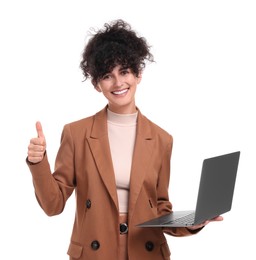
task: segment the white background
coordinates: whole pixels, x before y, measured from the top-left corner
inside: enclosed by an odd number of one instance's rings
[[[254,248],[255,222],[246,222],[255,211],[255,163],[256,129],[255,118],[256,104],[255,99],[256,73],[256,8],[255,1],[243,0],[187,1],[183,0],[175,1],[124,1],[110,0],[106,1],[28,0],[0,0],[0,83],[1,89],[0,100],[1,126],[0,130],[1,176],[0,202],[1,208],[1,255],[6,259],[16,259],[57,260],[68,259],[66,253],[69,243],[74,217],[74,195],[70,198],[62,215],[47,218],[35,200],[31,176],[25,162],[29,140],[36,135],[35,122],[40,119],[44,129],[50,163],[53,167],[63,125],[69,122],[91,115],[105,106],[106,100],[92,88],[89,82],[82,82],[83,78],[79,65],[89,27],[101,27],[104,23],[120,17],[129,22],[138,33],[147,38],[157,63],[148,65],[137,93],[137,105],[146,116],[172,134],[174,139],[170,188],[170,197],[175,209],[194,209],[202,160],[205,158],[240,149],[241,155],[232,210],[224,215],[224,222],[211,224],[196,236],[182,238],[168,237],[173,260],[196,259],[255,259],[256,255]]]

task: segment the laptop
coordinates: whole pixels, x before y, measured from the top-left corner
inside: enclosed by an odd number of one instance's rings
[[[240,150],[236,152],[230,153],[210,158],[204,159],[203,163],[196,206],[196,210],[173,211],[173,212],[147,221],[137,225],[137,227],[184,227],[191,226],[203,223],[204,221],[212,219],[231,210],[232,203],[240,154]]]

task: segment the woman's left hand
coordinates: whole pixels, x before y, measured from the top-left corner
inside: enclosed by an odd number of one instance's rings
[[[201,228],[205,226],[211,222],[222,221],[223,219],[223,217],[221,216],[219,216],[214,218],[210,220],[208,220],[206,221],[201,224],[188,227],[187,228],[187,229],[192,230],[200,229]]]

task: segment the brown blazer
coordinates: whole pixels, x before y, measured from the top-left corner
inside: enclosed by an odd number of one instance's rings
[[[40,205],[47,215],[51,216],[62,213],[67,200],[75,188],[76,192],[76,215],[71,238],[71,242],[68,251],[71,260],[118,260],[119,226],[119,214],[117,193],[109,145],[107,129],[107,113],[105,108],[93,116],[65,125],[61,138],[61,144],[56,158],[55,169],[52,175],[46,154],[42,162],[34,165],[28,163],[32,175],[37,199]],[[162,228],[137,228],[136,224],[172,211],[172,207],[168,197],[168,188],[170,172],[170,161],[172,146],[172,136],[150,121],[138,111],[138,117],[136,139],[131,172],[128,222],[128,248],[129,260],[145,259],[150,260],[157,260],[170,259],[170,251]],[[183,236],[192,234],[185,228],[173,228],[164,230],[168,234],[175,236]]]

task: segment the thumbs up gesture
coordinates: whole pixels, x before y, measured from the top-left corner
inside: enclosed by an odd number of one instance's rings
[[[32,138],[28,147],[28,161],[32,163],[39,163],[43,159],[46,148],[46,142],[42,127],[41,123],[40,122],[36,122],[36,124],[37,138]]]

